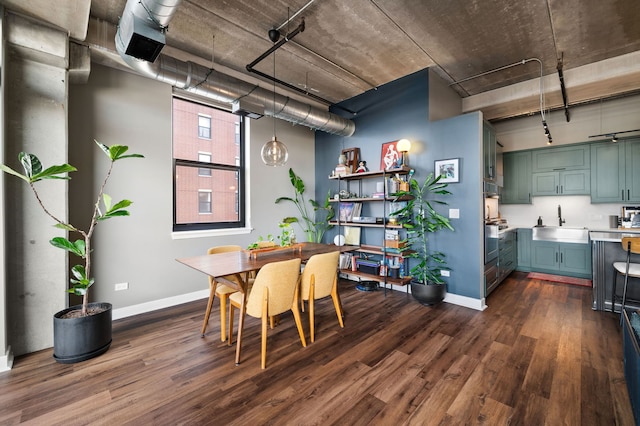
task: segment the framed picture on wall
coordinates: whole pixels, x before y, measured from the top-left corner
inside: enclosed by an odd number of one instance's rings
[[[435,161],[434,174],[443,176],[440,180],[440,182],[445,183],[456,183],[460,181],[459,158],[452,158],[454,159],[438,160]]]
[[[382,146],[381,155],[380,170],[388,170],[398,168],[402,166],[402,154],[398,151],[397,146],[398,141],[393,141],[391,142],[383,143]]]

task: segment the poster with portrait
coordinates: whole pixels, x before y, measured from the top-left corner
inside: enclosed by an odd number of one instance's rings
[[[393,141],[382,144],[381,157],[380,170],[387,170],[394,169],[398,168],[402,166],[402,155],[397,149],[397,145],[398,141]]]

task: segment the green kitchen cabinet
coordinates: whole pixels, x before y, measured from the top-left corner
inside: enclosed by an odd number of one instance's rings
[[[501,194],[500,202],[503,204],[531,204],[532,186],[531,161],[531,151],[517,151],[515,152],[508,152],[503,154],[504,182]]]
[[[517,270],[527,272],[531,271],[531,252],[532,232],[532,228],[517,228]]]
[[[591,173],[591,203],[600,203],[640,202],[640,139],[630,139],[616,143],[609,142],[597,143],[592,146]]]
[[[532,196],[573,195],[590,195],[590,169],[577,170],[555,171],[533,173],[532,184]]]
[[[484,172],[483,176],[485,180],[495,181],[497,177],[497,144],[495,131],[491,125],[485,122],[483,124],[483,168]]]
[[[590,278],[592,274],[591,265],[591,249],[590,244],[561,243],[546,241],[534,241],[531,242],[531,270],[539,272],[557,273],[563,275]]]
[[[577,170],[582,169],[589,169],[590,165],[590,145],[586,144],[566,147],[554,147],[532,150],[532,173],[552,171]]]

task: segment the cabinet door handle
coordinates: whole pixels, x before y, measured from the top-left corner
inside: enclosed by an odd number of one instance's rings
[[[558,262],[558,252],[556,252],[555,255],[555,260],[557,264]]]
[[[563,256],[561,252],[560,255],[560,263],[563,263]]]
[[[621,193],[621,200],[624,201],[624,190],[622,190]]]
[[[560,189],[560,193],[563,193],[563,187],[561,184]]]
[[[559,191],[558,190],[559,188],[560,187],[556,186],[556,192],[558,195]]]
[[[630,191],[631,190],[627,189],[627,201],[630,201]]]

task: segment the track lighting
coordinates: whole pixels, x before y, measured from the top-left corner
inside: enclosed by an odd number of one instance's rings
[[[618,139],[616,135],[614,134],[612,137],[611,142],[616,143],[618,142]]]
[[[542,123],[544,131],[544,132],[548,140],[547,144],[550,145],[551,145],[553,141],[551,136],[550,131],[546,122],[543,118]]]

